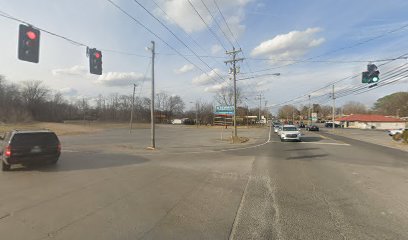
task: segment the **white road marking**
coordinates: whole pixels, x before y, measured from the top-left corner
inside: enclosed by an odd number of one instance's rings
[[[80,152],[76,150],[65,149],[62,149],[61,152]]]
[[[331,145],[346,146],[351,146],[350,144],[342,143],[333,143],[317,142],[300,142],[298,143],[306,144],[310,144],[325,145]]]

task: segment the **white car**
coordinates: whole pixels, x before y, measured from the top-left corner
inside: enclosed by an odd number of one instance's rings
[[[278,131],[281,126],[282,125],[275,125],[274,128],[274,132],[277,133],[278,133]]]
[[[389,136],[393,136],[398,133],[401,134],[403,133],[404,129],[404,128],[402,128],[398,129],[388,130],[388,134]],[[408,130],[408,128],[405,128],[406,129],[404,130]]]
[[[293,125],[283,125],[282,129],[279,132],[279,136],[282,142],[283,141],[292,140],[301,142],[301,133],[297,127]]]

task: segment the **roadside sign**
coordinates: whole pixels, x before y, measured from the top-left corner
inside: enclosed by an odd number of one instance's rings
[[[216,106],[215,113],[215,114],[226,115],[234,115],[234,106]]]
[[[317,113],[312,113],[312,114],[311,118],[312,122],[317,122],[318,118],[317,117]]]

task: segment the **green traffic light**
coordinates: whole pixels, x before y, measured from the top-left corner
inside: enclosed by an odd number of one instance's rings
[[[372,80],[372,82],[378,82],[379,80],[379,78],[377,77],[373,77]]]

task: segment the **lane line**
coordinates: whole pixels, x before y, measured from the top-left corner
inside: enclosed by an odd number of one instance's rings
[[[350,144],[344,143],[332,143],[316,142],[300,142],[298,143],[305,144],[309,144],[324,145],[330,145],[345,146],[351,146]]]

